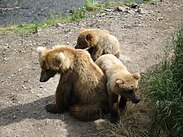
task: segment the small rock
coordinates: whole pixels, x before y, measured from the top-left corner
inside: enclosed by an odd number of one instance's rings
[[[24,89],[27,89],[25,85],[22,85],[23,90]]]
[[[8,49],[7,46],[4,46],[3,49],[4,50],[6,51]]]
[[[13,119],[16,119],[16,115],[13,115]]]
[[[36,67],[33,67],[32,70],[36,70]]]
[[[105,11],[110,12],[114,11],[112,10],[114,9],[105,9]]]
[[[124,23],[124,28],[129,28],[130,30],[131,26],[132,25],[127,24],[129,25],[125,24]]]
[[[34,64],[39,64],[39,61],[35,61]]]
[[[71,29],[68,29],[63,31],[66,33],[67,33],[71,31]]]
[[[56,27],[63,27],[63,24],[62,23],[58,23],[57,22]]]
[[[3,61],[8,61],[10,59],[6,57],[5,58],[4,56]]]
[[[148,12],[144,10],[145,9],[140,8],[136,11],[140,14],[146,14]]]
[[[115,10],[121,12],[125,12],[129,9],[126,7],[118,6]]]
[[[139,8],[139,5],[136,3],[134,4],[129,5],[130,8],[135,8],[133,9]]]
[[[135,14],[135,11],[133,10],[127,10],[127,13],[131,14]]]
[[[103,13],[98,15],[100,17],[102,17],[106,15],[106,13]]]
[[[163,17],[159,17],[158,16],[157,21],[159,21],[163,20]]]
[[[41,86],[40,84],[40,88],[43,88],[42,84]]]

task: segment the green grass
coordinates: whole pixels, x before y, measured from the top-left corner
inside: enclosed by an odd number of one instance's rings
[[[58,23],[65,23],[73,21],[77,21],[85,17],[86,13],[86,9],[84,8],[80,8],[82,9],[75,10],[71,15],[67,16],[62,16],[60,13],[59,18],[55,18],[54,14],[52,13],[51,12],[49,18],[48,18],[44,21],[42,23],[34,24],[26,24],[12,25],[7,27],[1,28],[0,27],[0,31],[13,32],[23,34],[36,32],[39,29],[41,29],[49,27],[54,25]]]
[[[120,5],[125,4],[132,4],[134,3],[133,0],[128,0],[124,2],[112,2],[108,1],[101,4],[96,0],[86,0],[84,1],[84,5],[83,7],[76,10],[71,14],[67,16],[62,16],[61,12],[60,14],[59,12],[59,17],[56,18],[54,14],[54,13],[51,12],[49,17],[44,21],[42,23],[32,24],[34,23],[26,24],[13,25],[6,27],[0,28],[0,31],[3,32],[10,32],[24,34],[28,33],[32,33],[37,32],[38,29],[41,29],[49,27],[54,25],[58,23],[65,23],[74,21],[78,21],[87,16],[87,12],[88,14],[89,12],[94,14],[102,12],[107,8],[109,8]]]
[[[152,127],[150,132],[150,136],[155,137],[181,137],[183,134],[183,26],[174,36],[173,46],[174,52],[173,56],[167,58],[152,71],[148,73],[145,77],[146,81],[146,87],[149,92],[149,95],[153,105],[154,104],[155,104],[153,109],[155,113],[154,116]]]

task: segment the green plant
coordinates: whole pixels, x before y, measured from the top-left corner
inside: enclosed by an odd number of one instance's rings
[[[152,101],[154,105],[155,114],[154,117],[154,121],[151,130],[150,134],[155,137],[164,136],[173,136],[178,137],[182,135],[183,133],[183,84],[182,86],[183,80],[183,26],[174,36],[174,40],[173,44],[174,48],[174,54],[172,58],[171,59],[167,59],[157,66],[155,70],[151,71],[146,78],[147,78],[147,89],[149,90],[149,94]]]
[[[96,11],[94,10],[98,9],[99,4],[97,0],[85,0],[84,3],[84,7],[85,7],[87,11]]]
[[[86,8],[84,7],[82,8],[81,8],[77,10],[75,10],[71,16],[71,20],[74,21],[78,21],[83,18],[85,17],[86,13]]]

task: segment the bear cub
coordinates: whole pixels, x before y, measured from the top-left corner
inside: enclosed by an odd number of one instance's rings
[[[116,37],[110,34],[109,31],[105,30],[97,29],[83,29],[85,28],[81,29],[77,40],[77,45],[74,47],[77,49],[87,49],[91,56],[94,61],[102,55],[105,54],[112,54],[119,58],[120,54],[120,46],[118,41]]]
[[[111,54],[105,54],[98,58],[95,62],[103,71],[106,74],[107,78],[107,89],[109,96],[109,105],[111,113],[111,121],[113,122],[117,122],[119,119],[119,112],[124,109],[125,109],[127,100],[131,100],[133,103],[137,103],[141,100],[140,99],[136,94],[137,89],[138,85],[138,81],[140,80],[140,74],[138,73],[133,74],[128,71],[127,68],[118,58]],[[118,98],[119,96],[120,100],[118,102]]]

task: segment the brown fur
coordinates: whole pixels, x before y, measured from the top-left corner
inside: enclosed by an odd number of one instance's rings
[[[60,113],[68,110],[74,117],[84,121],[93,120],[99,118],[103,114],[108,111],[108,99],[106,85],[106,79],[103,73],[99,67],[93,62],[90,56],[87,51],[86,51],[65,46],[58,46],[51,49],[48,49],[41,47],[38,48],[39,56],[39,60],[42,71],[40,81],[45,83],[51,77],[53,77],[56,73],[60,74],[60,78],[59,83],[56,90],[56,104],[50,104],[46,106],[47,111],[54,113]]]
[[[115,122],[118,118],[119,120],[118,113],[123,109],[125,109],[127,100],[129,99],[130,100],[134,103],[138,103],[140,100],[140,99],[136,94],[137,89],[138,85],[138,82],[140,78],[140,74],[139,73],[131,74],[127,69],[125,65],[117,58],[114,55],[110,54],[105,54],[98,58],[95,63],[103,70],[107,77],[107,88],[109,96],[109,104],[111,111],[113,119]],[[120,101],[118,101],[118,97],[120,97]]]
[[[80,49],[88,49],[89,53],[90,53],[92,58],[94,61],[102,55],[105,54],[112,54],[119,58],[120,54],[120,46],[118,41],[116,37],[110,34],[109,31],[105,30],[97,29],[82,29],[80,32],[80,33],[77,40],[77,46],[76,44],[75,48]]]

